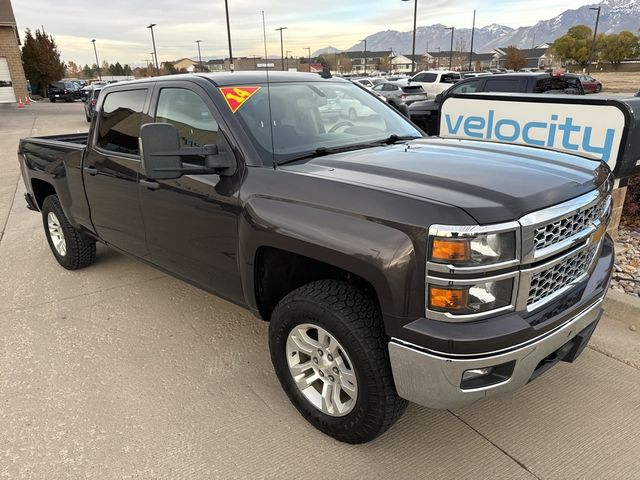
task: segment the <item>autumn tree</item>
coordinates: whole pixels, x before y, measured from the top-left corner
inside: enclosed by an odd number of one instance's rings
[[[593,38],[593,31],[588,26],[582,25],[577,25],[570,28],[566,34],[555,40],[552,45],[553,50],[562,58],[568,60],[572,60],[584,68],[588,65]]]
[[[67,77],[70,77],[75,78],[79,77],[81,72],[80,68],[75,62],[71,61],[69,61],[66,66],[65,73]]]
[[[82,70],[82,77],[85,79],[91,79],[93,76],[93,71],[89,65],[85,64]]]
[[[527,59],[523,53],[519,49],[514,46],[508,46],[505,51],[505,63],[504,61],[505,68],[510,69],[517,71],[521,69],[526,67],[528,63]]]
[[[162,67],[164,75],[165,74],[171,75],[176,73],[177,75],[178,71],[173,64],[174,63],[168,62],[163,62]]]
[[[623,31],[619,33],[607,35],[599,42],[601,47],[601,56],[613,65],[617,69],[623,59],[634,57],[640,49],[640,38],[629,31]]]
[[[26,29],[24,44],[22,51],[22,56],[25,73],[32,86],[37,86],[42,95],[45,96],[47,92],[47,85],[52,82],[59,80],[63,77],[65,70],[65,65],[60,59],[60,55],[55,41],[52,36],[38,30],[33,35],[30,29]]]

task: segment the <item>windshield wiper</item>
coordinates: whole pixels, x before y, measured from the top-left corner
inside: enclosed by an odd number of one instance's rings
[[[384,139],[363,143],[331,148],[324,147],[320,147],[310,152],[283,161],[276,164],[279,166],[284,165],[298,161],[303,160],[316,158],[336,153],[340,153],[374,147],[384,145],[389,145],[404,141],[420,138],[423,138],[420,136],[399,136],[394,134]]]

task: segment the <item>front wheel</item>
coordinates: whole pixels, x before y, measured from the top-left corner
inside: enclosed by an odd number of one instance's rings
[[[42,206],[42,213],[45,232],[49,245],[54,256],[60,265],[69,270],[73,270],[85,267],[91,264],[95,261],[96,253],[96,245],[95,240],[78,231],[70,224],[63,211],[57,196],[53,195],[45,199]]]
[[[322,432],[341,441],[354,444],[368,442],[387,430],[404,412],[407,402],[398,396],[394,385],[388,354],[388,339],[383,331],[381,314],[376,303],[362,291],[341,281],[325,280],[311,283],[292,292],[279,302],[272,314],[269,331],[270,352],[275,371],[284,390],[303,417]]]

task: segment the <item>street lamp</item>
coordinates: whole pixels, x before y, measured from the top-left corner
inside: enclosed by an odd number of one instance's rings
[[[229,15],[228,2],[229,1],[225,0],[225,7],[226,19],[227,29],[228,43],[229,53],[230,71],[233,72],[234,70],[234,65],[233,60],[232,49],[230,29]]]
[[[589,7],[590,10],[596,10],[597,14],[594,31],[593,39],[589,55],[589,60],[587,66],[587,74],[591,73],[590,72],[591,65],[595,48],[595,45],[598,27],[601,10],[601,5],[596,7]]]
[[[199,68],[200,72],[203,72],[202,61],[201,55],[200,44],[202,40],[196,40],[196,41],[198,48],[199,64]]]
[[[101,75],[101,71],[97,53],[96,45],[95,44],[96,40],[94,39],[92,39],[92,40],[94,51],[96,62],[98,73],[99,79],[102,80]]]
[[[417,0],[414,0],[414,12],[413,31],[412,52],[412,74],[415,73],[415,48],[416,34],[417,12]],[[404,1],[411,1],[409,0],[401,0]]]
[[[453,45],[454,33],[455,27],[446,27],[445,30],[451,30],[451,44],[450,48],[449,65],[449,70],[453,69],[452,68]]]
[[[311,72],[311,51],[310,47],[306,47],[304,48],[308,50],[308,71]]]
[[[364,75],[366,75],[367,57],[367,49],[366,45],[367,43],[366,39],[364,39],[359,41],[364,42]]]
[[[282,69],[284,72],[285,68],[284,59],[283,38],[283,30],[287,29],[289,27],[280,27],[274,30],[280,32],[281,48],[281,63]]]
[[[472,29],[471,38],[471,43],[469,57],[469,71],[473,70],[472,69],[472,65],[473,47],[474,40],[475,26],[476,11],[474,8],[473,19]]]
[[[153,23],[147,26],[151,31],[152,40],[153,48],[153,52],[155,60],[156,74],[159,75],[159,67],[156,48],[154,35],[153,28],[157,25]]]

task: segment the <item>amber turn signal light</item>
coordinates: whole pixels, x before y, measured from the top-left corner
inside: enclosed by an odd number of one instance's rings
[[[431,259],[436,261],[449,262],[462,262],[471,260],[471,250],[469,242],[465,241],[438,238],[434,238],[432,244]]]
[[[468,307],[469,299],[469,293],[468,289],[452,289],[443,287],[429,286],[429,300],[430,308],[452,310],[460,310]]]

